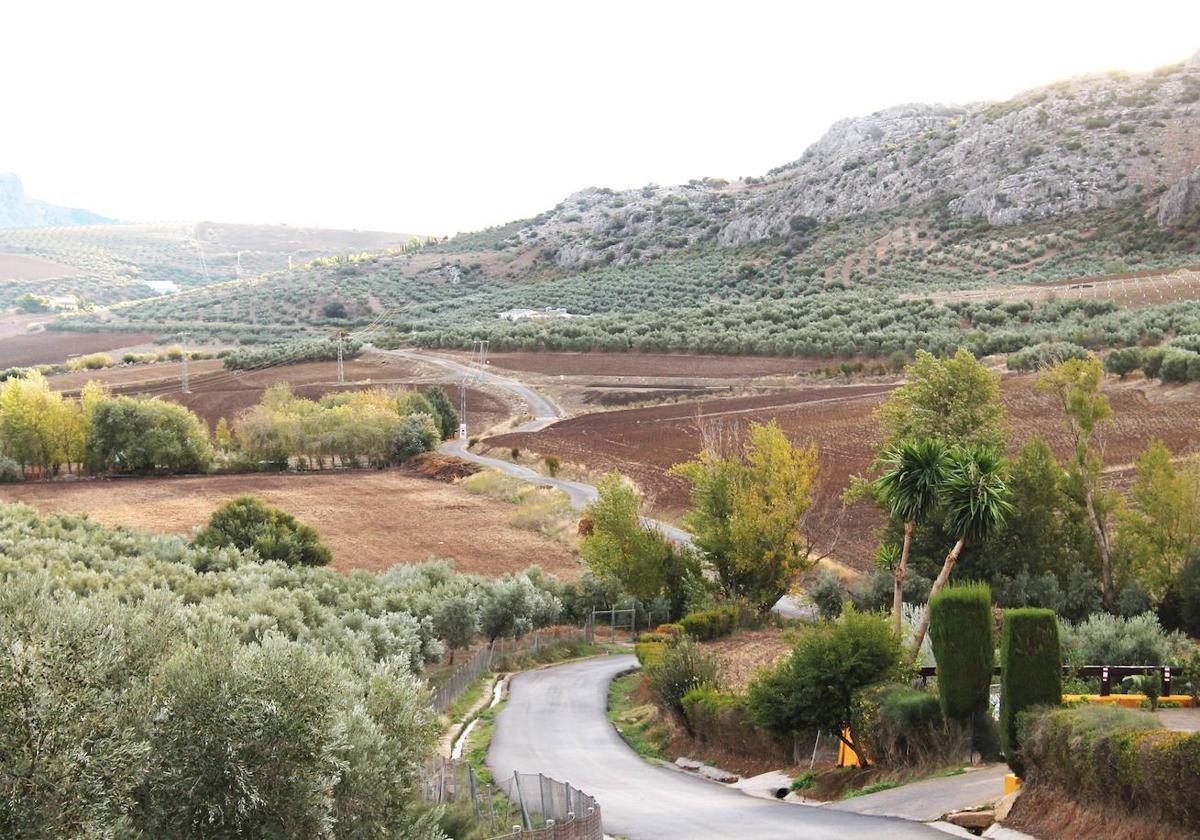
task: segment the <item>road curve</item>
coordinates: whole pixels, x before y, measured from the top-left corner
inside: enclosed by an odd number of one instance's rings
[[[571,784],[596,798],[602,808],[605,833],[637,840],[773,840],[780,838],[803,838],[807,840],[928,840],[945,836],[921,824],[893,818],[874,817],[751,797],[713,782],[645,762],[627,746],[606,718],[608,685],[615,676],[637,665],[631,654],[598,658],[519,674],[511,680],[509,702],[498,716],[487,763],[497,779],[510,777],[514,771],[540,773]]]
[[[516,432],[533,432],[544,428],[566,417],[550,401],[533,389],[517,380],[505,377],[440,356],[409,350],[375,351],[441,366],[457,373],[477,375],[479,382],[494,385],[518,395],[529,407],[535,418],[512,431]],[[453,439],[443,443],[438,451],[470,462],[493,468],[513,477],[532,483],[559,489],[567,494],[573,507],[580,510],[598,498],[598,490],[592,485],[543,475],[528,467],[474,453],[467,448],[467,440]],[[671,541],[680,545],[692,545],[691,535],[678,527],[649,517],[641,517],[644,524],[659,531]],[[775,612],[790,618],[811,617],[814,610],[801,606],[785,595],[773,608]]]

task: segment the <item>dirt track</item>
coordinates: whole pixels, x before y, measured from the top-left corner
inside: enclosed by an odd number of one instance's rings
[[[334,567],[346,572],[357,569],[380,570],[395,564],[419,563],[433,556],[454,560],[457,569],[489,575],[518,571],[535,564],[560,578],[577,576],[581,567],[565,546],[546,537],[507,524],[514,507],[504,502],[470,494],[457,487],[398,470],[362,471],[275,475],[246,475],[151,479],[96,480],[0,485],[0,501],[25,501],[45,512],[87,513],[98,522],[150,531],[183,534],[204,523],[216,507],[240,494],[251,493],[315,526],[334,553]]]
[[[507,370],[558,376],[620,376],[644,378],[658,377],[696,379],[747,378],[772,375],[786,375],[822,369],[838,363],[828,360],[773,357],[632,353],[500,352],[488,356],[490,366]]]

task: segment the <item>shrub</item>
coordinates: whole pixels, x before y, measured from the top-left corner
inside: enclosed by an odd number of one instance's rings
[[[109,367],[113,365],[113,360],[107,353],[94,353],[88,355],[82,356],[72,360],[68,363],[68,367],[73,370],[97,370]]]
[[[1164,354],[1159,372],[1159,378],[1164,382],[1175,382],[1182,383],[1200,379],[1200,354],[1192,351],[1179,348],[1168,348]]]
[[[317,530],[300,522],[289,513],[266,505],[253,496],[246,495],[235,499],[219,508],[214,512],[208,524],[197,533],[194,542],[196,546],[212,548],[233,547],[242,550],[253,549],[263,560],[277,560],[289,565],[315,566],[328,564],[332,558],[330,550],[320,542]]]
[[[517,447],[512,447],[510,450],[510,455],[512,460],[515,461],[519,459],[520,455],[520,449]]]
[[[634,652],[640,664],[645,668],[655,665],[660,659],[663,652],[667,647],[666,642],[656,641],[637,641],[634,646]]]
[[[940,702],[936,695],[904,685],[885,685],[866,688],[855,695],[852,709],[851,728],[865,748],[870,761],[891,767],[930,766],[940,764],[958,744],[956,739],[946,727]]]
[[[85,446],[85,460],[90,471],[145,472],[155,470],[178,472],[198,472],[207,470],[213,456],[207,426],[192,412],[180,405],[162,400],[142,399],[121,396],[101,400],[92,411],[90,427]]]
[[[1142,362],[1142,368],[1144,375],[1148,378],[1157,378],[1160,373],[1163,361],[1166,355],[1167,349],[1163,347],[1153,347],[1148,349],[1143,353]]]
[[[1030,708],[1041,705],[1060,705],[1062,695],[1061,653],[1057,620],[1053,610],[1026,608],[1005,610],[1001,646],[1001,742],[1008,764],[1019,777],[1024,775],[1017,725],[1018,716]]]
[[[854,733],[847,739],[841,734],[850,726],[853,697],[860,689],[890,680],[899,670],[901,649],[889,622],[883,617],[847,609],[837,621],[825,623],[803,632],[794,651],[773,668],[763,672],[752,681],[747,691],[748,709],[754,722],[764,729],[790,738],[807,729],[818,729],[835,734],[860,756],[867,754],[856,742]]]
[[[0,455],[0,484],[13,483],[21,481],[24,477],[20,465],[12,459],[6,456]]]
[[[730,634],[742,624],[743,611],[738,605],[723,605],[716,608],[692,612],[682,618],[679,623],[685,633],[700,641],[710,641]]]
[[[1104,364],[1105,370],[1122,378],[1141,367],[1143,362],[1143,353],[1138,347],[1129,347],[1113,350],[1104,357]]]
[[[1195,768],[1200,765],[1200,733],[1165,732],[1152,715],[1125,709],[1087,705],[1070,709],[1055,709],[1023,716],[1021,723],[1021,743],[1031,785],[1050,784],[1079,799],[1117,803],[1138,818],[1173,824],[1192,832],[1200,830],[1200,777]]]
[[[691,690],[703,685],[716,686],[718,676],[718,660],[716,654],[704,650],[691,639],[683,635],[675,644],[663,650],[657,662],[646,669],[649,687],[663,708],[674,714],[681,720],[686,721],[681,700]]]
[[[816,606],[820,619],[828,621],[836,619],[842,613],[844,598],[840,578],[833,572],[825,570],[818,577],[808,592],[808,599]]]
[[[1086,359],[1089,355],[1086,349],[1078,345],[1068,342],[1050,342],[1026,347],[1008,356],[1007,365],[1012,370],[1036,370],[1046,367],[1050,367],[1065,361],[1073,359]]]
[[[554,456],[545,456],[544,461],[547,471],[551,477],[555,477],[558,473],[561,467],[560,460]]]
[[[1150,665],[1179,664],[1178,658],[1184,656],[1191,646],[1187,639],[1178,632],[1166,633],[1153,613],[1129,617],[1117,616],[1106,613],[1096,613],[1077,625],[1065,624],[1063,628],[1064,647],[1071,661],[1087,665]]]

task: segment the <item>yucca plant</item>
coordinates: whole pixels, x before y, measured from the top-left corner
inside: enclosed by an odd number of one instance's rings
[[[876,482],[876,490],[891,516],[904,523],[904,536],[899,561],[894,570],[893,623],[896,632],[900,633],[903,598],[902,592],[907,570],[913,532],[917,524],[926,520],[937,506],[941,487],[946,475],[947,450],[939,441],[924,440],[916,442],[903,442],[884,455],[884,462],[889,468]]]
[[[944,481],[940,484],[939,505],[945,517],[944,530],[956,539],[930,592],[930,601],[946,584],[967,540],[982,541],[1003,523],[1008,513],[1012,510],[1011,493],[1006,481],[1006,459],[988,447],[971,446],[950,450]],[[931,614],[927,605],[908,656],[909,663],[914,660],[926,635]]]

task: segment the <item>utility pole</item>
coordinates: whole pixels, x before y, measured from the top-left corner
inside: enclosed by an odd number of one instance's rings
[[[186,347],[187,333],[181,333],[182,365],[182,393],[186,394],[190,394],[188,364],[188,355]]]
[[[470,380],[469,375],[464,375],[460,390],[460,415],[459,440],[467,440],[467,387]]]

